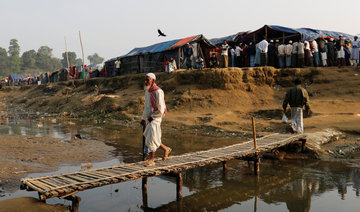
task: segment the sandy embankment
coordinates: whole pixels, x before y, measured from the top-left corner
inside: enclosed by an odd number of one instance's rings
[[[344,134],[326,147],[333,152],[341,145],[359,145],[360,129],[360,82],[359,71],[351,67],[339,68],[335,67],[325,68],[289,69],[280,70],[269,67],[262,68],[250,68],[208,69],[201,71],[196,70],[190,71],[180,70],[170,74],[166,73],[157,73],[157,84],[164,90],[168,112],[162,125],[164,130],[170,130],[216,136],[238,136],[249,137],[251,133],[251,124],[250,117],[255,116],[258,135],[263,135],[286,132],[286,127],[281,122],[281,105],[285,92],[292,86],[294,78],[301,78],[310,95],[312,115],[304,120],[306,132],[318,132],[327,129],[334,129]],[[115,120],[127,126],[138,127],[144,102],[144,92],[142,88],[144,81],[144,74],[136,74],[111,78],[92,79],[87,81],[63,82],[37,86],[26,86],[22,88],[5,88],[0,96],[5,101],[14,106],[20,106],[26,110],[45,112],[68,118],[85,118],[101,120]],[[104,158],[110,149],[101,142],[88,143],[84,141],[65,143],[55,139],[46,138],[2,136],[1,161],[8,164],[18,164],[17,170],[6,165],[6,173],[21,172],[6,179],[17,179],[29,172],[36,172],[41,171],[42,167],[55,167],[62,163],[81,162]],[[95,84],[99,87],[101,91],[95,91]],[[324,150],[323,154],[332,154]],[[8,142],[11,138],[16,141]]]
[[[105,160],[110,158],[110,151],[114,149],[100,141],[79,139],[74,140],[64,140],[48,137],[23,136],[17,135],[0,135],[0,142],[1,146],[0,151],[0,182],[6,191],[10,189],[18,189],[20,179],[30,173],[56,171],[59,165],[65,164],[74,165]]]

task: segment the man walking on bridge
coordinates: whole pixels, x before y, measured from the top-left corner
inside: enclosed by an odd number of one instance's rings
[[[293,82],[295,82],[295,87],[292,88],[286,93],[285,98],[283,102],[283,111],[285,114],[288,103],[289,104],[291,108],[291,128],[294,134],[295,133],[302,133],[304,132],[303,127],[303,106],[305,106],[305,111],[306,109],[308,116],[310,113],[309,96],[307,90],[306,92],[305,88],[301,87],[301,79],[297,79]]]
[[[162,119],[165,115],[166,111],[166,107],[164,97],[164,93],[162,89],[157,86],[155,82],[156,78],[155,74],[151,73],[147,73],[145,80],[145,103],[142,118],[141,125],[146,128],[143,133],[145,137],[145,146],[144,153],[150,153],[150,159],[146,162],[145,166],[154,166],[155,164],[154,159],[156,150],[160,147],[165,151],[163,160],[166,160],[172,149],[166,146],[161,143],[161,125]]]

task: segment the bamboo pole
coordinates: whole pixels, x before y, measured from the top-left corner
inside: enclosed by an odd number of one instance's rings
[[[225,161],[221,162],[223,163],[223,170],[225,173],[227,166],[227,162]]]
[[[182,68],[180,66],[181,63],[180,62],[181,51],[181,47],[179,47],[178,54],[178,69]]]
[[[254,212],[257,212],[257,206],[258,198],[259,197],[255,196],[254,207]]]
[[[256,155],[256,159],[254,161],[254,175],[258,175],[260,171],[260,159],[258,155]]]
[[[84,81],[86,81],[85,72],[85,60],[83,46],[81,34],[79,29],[79,35],[81,47],[83,60],[83,66],[82,64],[84,75]]]
[[[177,195],[177,200],[181,200],[182,198],[182,186],[183,182],[181,181],[183,181],[182,174],[180,171],[177,175],[176,180],[176,185],[177,193],[176,197]]]
[[[268,34],[268,28],[269,27],[265,26],[265,40],[267,40]]]
[[[70,65],[68,55],[67,42],[66,38],[64,35],[65,44],[66,56],[68,67],[69,69],[70,67]]]
[[[257,145],[256,136],[255,122],[255,118],[253,117],[251,117],[252,122],[253,136],[254,145],[254,149],[258,149]]]
[[[148,207],[148,203],[147,186],[147,177],[143,177],[145,178],[142,178],[142,191],[143,203],[143,207],[147,208]],[[143,134],[142,139],[142,159],[144,162],[146,158],[145,149],[145,137]],[[145,126],[143,126],[143,133],[145,130]]]
[[[285,44],[285,32],[283,32],[283,36],[282,43]]]

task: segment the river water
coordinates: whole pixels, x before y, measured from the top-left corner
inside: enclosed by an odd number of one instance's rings
[[[160,176],[148,178],[148,202],[145,206],[142,198],[141,179],[133,181],[110,185],[80,192],[76,195],[81,197],[80,211],[222,211],[258,211],[275,212],[286,211],[297,212],[314,211],[318,212],[341,211],[360,211],[360,170],[356,159],[351,162],[327,162],[315,160],[301,161],[284,161],[262,160],[260,167],[260,175],[255,177],[247,162],[233,160],[228,164],[228,168],[224,173],[220,164],[190,170],[183,172],[183,197],[182,201],[176,201],[176,189],[175,178],[168,176]],[[47,136],[66,139],[75,133],[79,133],[85,138],[101,140],[114,147],[113,160],[92,164],[96,168],[138,161],[141,159],[141,129],[132,129],[121,126],[115,123],[92,123],[61,121],[54,119],[46,121],[40,121],[24,116],[15,115],[9,117],[0,128],[0,134],[13,134]],[[189,135],[177,132],[165,131],[163,135],[163,142],[173,148],[174,155],[224,146],[236,143],[243,139],[220,138]],[[74,166],[62,165],[57,172],[28,174],[28,177],[36,177],[82,170],[80,166]],[[0,201],[17,197],[32,197],[37,198],[37,193],[19,190],[0,198]],[[55,198],[47,200],[47,204],[59,204],[70,205],[70,201]]]

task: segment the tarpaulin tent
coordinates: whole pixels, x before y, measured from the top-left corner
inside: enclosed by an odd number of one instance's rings
[[[265,25],[259,29],[240,37],[236,40],[236,44],[242,42],[247,43],[251,42],[258,43],[265,37],[269,40],[279,40],[282,42],[286,43],[290,40],[297,41],[301,39],[303,41],[307,40],[309,41],[314,40],[322,36],[328,37],[337,38],[341,35],[346,39],[352,39],[354,36],[344,33],[333,31],[321,30],[309,28],[291,28],[282,26],[272,25]]]
[[[27,78],[29,76],[23,75],[10,74],[8,77],[10,81],[11,79],[11,82],[17,81],[21,81],[23,78]]]
[[[244,36],[250,32],[248,31],[244,32],[239,32],[235,34],[219,38],[214,38],[209,40],[210,42],[216,46],[220,46],[225,40],[230,45],[234,44],[236,40],[240,37]]]
[[[135,48],[125,55],[120,57],[121,59],[121,75],[131,73],[140,73],[155,72],[164,71],[165,62],[168,58],[172,57],[176,60],[178,68],[183,66],[183,50],[187,43],[191,45],[194,51],[194,56],[202,55],[203,57],[207,57],[207,55],[203,55],[203,49],[210,48],[216,48],[213,44],[202,35],[194,35],[196,36],[186,37],[187,38],[173,40],[160,43],[154,44],[150,46],[139,48]],[[113,72],[114,64],[116,57],[105,62],[105,68],[107,72]]]
[[[214,49],[206,49],[205,52],[206,55],[210,55],[214,53],[217,55],[219,61],[220,59],[219,57],[222,51],[221,46],[225,40],[230,46],[234,46],[236,44],[236,40],[241,37],[244,36],[250,32],[248,31],[244,31],[246,32],[239,32],[235,34],[223,37],[210,39],[210,42],[216,46],[216,48]],[[231,57],[230,58],[229,64],[232,64]],[[208,64],[208,59],[207,62]]]

